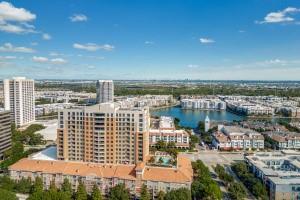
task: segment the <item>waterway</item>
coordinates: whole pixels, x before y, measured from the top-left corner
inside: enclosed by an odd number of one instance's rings
[[[193,127],[193,128],[197,127],[199,121],[204,121],[207,115],[208,115],[211,121],[227,121],[231,122],[235,120],[237,121],[242,120],[246,117],[240,116],[230,112],[226,111],[205,110],[193,109],[195,110],[189,109],[182,109],[178,106],[174,107],[164,108],[156,110],[153,110],[151,113],[152,116],[169,116],[176,117],[180,119],[180,125],[183,126]]]

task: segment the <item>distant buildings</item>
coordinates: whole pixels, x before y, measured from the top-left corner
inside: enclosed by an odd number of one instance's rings
[[[213,141],[212,143],[217,149],[222,150],[234,150],[253,149],[264,149],[264,136],[259,133],[250,129],[247,129],[236,126],[227,126],[219,125],[218,130],[217,132],[213,134]]]
[[[3,158],[3,153],[11,147],[11,135],[12,137],[11,128],[11,116],[10,111],[0,111],[0,160],[4,159]]]
[[[29,79],[25,79],[25,77],[14,77],[13,79],[9,80],[8,79],[4,80],[4,98],[5,98],[4,102],[5,110],[10,110],[12,115],[13,122],[19,127],[35,121],[35,109],[34,86],[34,80]]]
[[[297,101],[286,99],[288,98],[273,96],[220,96],[219,98],[225,101],[227,105],[227,108],[232,111],[240,114],[249,115],[263,115],[282,114],[286,116],[289,116],[296,117],[300,115],[300,111],[299,104]]]
[[[257,104],[242,100],[238,101],[227,100],[226,102],[227,104],[227,108],[233,112],[245,115],[270,115],[274,114],[274,109],[270,107]]]
[[[219,99],[214,98],[212,99],[201,98],[199,99],[182,99],[181,102],[181,107],[184,109],[196,109],[213,110],[225,110],[226,108],[226,103],[223,101]]]
[[[158,141],[164,141],[165,143],[174,142],[176,147],[179,148],[189,148],[189,142],[190,138],[189,133],[188,133],[184,130],[176,130],[174,123],[173,117],[161,116],[157,127],[150,129],[149,134],[149,138],[150,144],[151,146],[155,146]]]
[[[46,104],[36,105],[35,108],[35,114],[36,118],[38,116],[48,115],[46,114],[55,113],[61,111],[62,109],[66,109],[71,107],[75,105],[76,104],[70,103],[53,103],[51,104]]]
[[[294,199],[300,199],[300,157],[299,152],[292,151],[288,151],[276,152],[271,152],[257,153],[253,155],[244,157],[248,164],[252,173],[257,177],[261,179],[268,189],[270,198],[271,200]]]
[[[100,189],[102,194],[108,194],[110,188],[123,183],[132,195],[140,194],[142,185],[145,184],[150,192],[151,196],[156,197],[160,191],[167,192],[173,189],[184,188],[191,189],[191,185],[193,180],[193,170],[189,159],[179,155],[177,159],[177,166],[173,168],[171,167],[163,167],[147,166],[145,162],[141,162],[137,164],[105,164],[93,163],[50,160],[36,160],[29,158],[25,158],[21,160],[9,167],[9,172],[11,179],[18,181],[24,178],[29,178],[34,181],[37,176],[42,178],[45,189],[49,189],[51,182],[54,182],[59,189],[66,177],[70,182],[73,190],[76,190],[81,181],[85,186],[89,194],[95,184]]]
[[[96,84],[96,92],[97,94],[96,103],[102,103],[113,102],[114,100],[114,85],[112,80],[98,80]]]
[[[127,108],[134,107],[142,107],[147,106],[153,108],[163,106],[167,106],[172,105],[176,102],[175,101],[172,95],[144,95],[140,96],[128,96],[130,97],[125,96],[117,97],[115,98],[117,102],[121,104],[121,107]]]
[[[46,99],[50,101],[52,103],[60,103],[83,102],[81,101],[87,102],[91,102],[91,103],[96,101],[96,94],[94,93],[83,92],[65,91],[60,90],[56,91],[48,90],[45,90],[41,91],[35,91],[35,99],[37,100],[42,99]]]
[[[57,136],[58,144],[58,159],[69,161],[79,161],[100,163],[113,164],[135,164],[144,161],[149,153],[149,136],[150,116],[148,107],[140,108],[121,108],[118,103],[103,103],[92,106],[78,108],[66,109],[60,112],[59,113]]]

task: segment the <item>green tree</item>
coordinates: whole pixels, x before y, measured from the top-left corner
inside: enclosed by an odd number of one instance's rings
[[[204,133],[205,131],[205,123],[203,121],[199,121],[198,124],[198,128],[201,133]]]
[[[179,189],[168,191],[170,192],[167,192],[164,199],[167,200],[191,200],[191,191],[185,188],[179,188]]]
[[[222,193],[217,183],[211,178],[209,170],[200,159],[195,162],[192,162],[192,166],[194,173],[195,178],[192,184],[191,191],[193,198],[198,199],[213,199],[218,200],[222,198]]]
[[[165,193],[163,191],[159,191],[159,193],[157,195],[157,200],[164,200],[165,196]]]
[[[84,185],[82,182],[80,182],[77,188],[77,191],[75,195],[75,200],[87,200],[88,198],[88,197],[85,186]]]
[[[102,200],[102,196],[100,191],[98,187],[96,186],[98,185],[94,185],[93,188],[91,195],[91,200]]]
[[[13,191],[15,186],[15,182],[12,180],[11,180],[9,176],[5,175],[4,176],[0,176],[0,188],[4,190],[11,191]]]
[[[0,196],[1,200],[18,200],[18,197],[17,199],[16,194],[10,191],[8,191],[4,189],[0,189]]]
[[[244,187],[241,183],[234,182],[231,184],[230,185],[228,189],[229,194],[231,198],[231,199],[236,200],[241,200],[245,198],[246,196],[246,191]]]
[[[158,150],[164,151],[165,150],[167,146],[165,142],[162,140],[158,140],[160,141],[157,141],[156,145],[154,146],[156,146]]]
[[[140,200],[150,200],[150,198],[151,198],[146,185],[144,183],[141,190],[141,196]]]
[[[190,138],[190,149],[194,149],[196,144],[200,143],[199,142],[199,138],[195,135],[191,135]]]
[[[44,200],[45,198],[44,199],[43,184],[42,179],[40,177],[36,177],[35,180],[35,181],[32,188],[31,193],[28,199],[26,200]]]
[[[19,180],[15,187],[15,190],[20,193],[30,193],[32,186],[32,182],[30,178],[24,179],[26,178],[21,178],[21,180]]]
[[[62,198],[68,200],[72,198],[73,191],[72,188],[71,184],[67,178],[65,178],[61,187],[60,196],[62,196],[65,198]]]
[[[35,181],[32,188],[32,193],[42,193],[43,191],[43,182],[41,178],[42,177],[37,177],[36,176]]]
[[[108,198],[110,200],[129,200],[130,198],[129,190],[125,188],[125,185],[123,184],[119,184],[111,188],[109,193]]]
[[[50,200],[59,200],[60,198],[59,199],[59,194],[56,186],[54,181],[51,181],[49,189],[46,193],[49,197]]]

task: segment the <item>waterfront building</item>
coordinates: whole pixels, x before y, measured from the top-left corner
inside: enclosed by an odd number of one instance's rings
[[[113,102],[114,100],[114,84],[112,80],[98,80],[96,84],[96,91],[97,95],[96,99],[96,103],[102,103]]]
[[[264,149],[264,136],[259,133],[250,129],[243,128],[238,126],[227,126],[219,125],[218,127],[218,131],[213,134],[213,139],[212,143],[217,149],[222,150],[232,150],[237,149],[235,150],[252,149]]]
[[[0,160],[4,159],[3,158],[3,153],[11,147],[11,135],[12,137],[11,128],[11,116],[10,111],[0,111]]]
[[[4,81],[4,102],[5,110],[10,110],[11,112],[13,122],[19,127],[30,123],[35,121],[35,109],[34,86],[34,80],[28,79],[24,77],[14,77],[14,78],[10,80],[6,79]]]
[[[176,128],[174,124],[174,119],[171,117],[165,116],[161,116],[159,121],[155,127],[150,129],[149,134],[149,138],[150,144],[151,146],[155,146],[158,141],[163,141],[166,143],[174,142],[176,147],[179,148],[189,148],[189,144],[190,136],[188,132],[182,129],[180,130],[176,130]]]
[[[68,109],[59,112],[58,117],[58,128],[57,132],[58,148],[58,159],[68,161],[78,161],[113,164],[134,164],[145,160],[149,153],[149,138],[150,116],[148,107],[138,108],[123,108],[117,103],[104,103],[91,106]]]
[[[300,156],[299,152],[288,150],[284,151],[278,152],[269,152],[257,153],[253,155],[247,156],[245,158],[249,166],[251,172],[262,181],[264,185],[268,188],[269,194],[271,200],[294,199],[300,199]]]
[[[266,106],[262,105],[252,102],[241,100],[239,101],[227,100],[226,103],[228,109],[236,113],[244,115],[270,115],[274,114],[275,109],[269,106]]]
[[[210,128],[210,120],[208,116],[208,114],[205,119],[205,132],[207,132]]]
[[[215,99],[209,99],[201,98],[199,99],[182,99],[181,102],[181,107],[184,109],[196,109],[213,110],[225,110],[226,108],[226,103],[223,101],[219,99],[213,98]]]
[[[50,185],[53,182],[59,189],[66,177],[70,182],[73,190],[76,190],[79,183],[81,182],[85,185],[88,192],[90,193],[95,184],[105,196],[108,193],[110,189],[118,184],[124,184],[131,194],[135,196],[140,194],[142,185],[146,185],[150,193],[155,198],[160,191],[167,192],[174,189],[184,188],[191,189],[191,185],[193,180],[193,171],[190,160],[184,156],[178,155],[177,160],[177,165],[174,167],[165,167],[147,166],[146,162],[142,162],[135,164],[104,164],[68,161],[48,160],[35,160],[31,158],[25,158],[10,166],[8,170],[11,178],[12,179],[18,182],[23,178],[29,178],[34,181],[36,177],[41,177],[44,185],[44,189],[49,189]]]

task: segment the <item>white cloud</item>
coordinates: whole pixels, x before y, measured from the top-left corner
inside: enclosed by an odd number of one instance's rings
[[[14,60],[18,58],[15,56],[0,56],[0,61],[9,60]]]
[[[43,39],[46,40],[50,40],[52,38],[51,35],[47,34],[48,33],[43,33],[42,36]]]
[[[115,47],[111,45],[107,44],[102,45],[98,45],[93,43],[89,43],[85,44],[74,43],[73,46],[73,48],[89,51],[96,51],[100,49],[104,50],[109,51],[113,50]]]
[[[82,14],[75,14],[70,17],[68,18],[73,22],[81,22],[89,20],[88,19],[88,17],[86,15]]]
[[[287,7],[286,9],[279,11],[275,12],[271,12],[269,13],[265,16],[263,21],[257,21],[255,22],[259,24],[272,23],[278,23],[289,22],[293,22],[295,20],[292,16],[291,18],[291,14],[298,12],[300,12],[300,9],[292,7]]]
[[[35,62],[44,63],[48,62],[50,60],[48,58],[44,57],[33,56],[32,60]]]
[[[194,64],[190,64],[186,67],[191,68],[198,68],[200,66],[195,64]]]
[[[31,53],[35,52],[35,50],[30,48],[24,47],[16,47],[14,46],[10,43],[6,43],[2,46],[0,46],[0,52],[11,52],[26,53]]]
[[[93,65],[88,65],[87,68],[90,69],[94,69],[97,68]]]
[[[40,63],[44,63],[57,64],[63,64],[67,63],[67,60],[66,60],[62,58],[56,58],[50,59],[46,57],[43,57],[33,56],[32,61]]]
[[[200,43],[205,44],[213,43],[216,42],[212,39],[208,38],[201,38],[199,39]]]
[[[145,41],[144,43],[147,45],[153,45],[155,43],[152,41]]]
[[[11,3],[4,1],[0,3],[0,30],[5,32],[18,34],[23,33],[35,32],[34,27],[33,25],[28,24],[28,22],[30,22],[36,19],[36,15],[27,10],[23,8],[18,8],[14,7]]]
[[[63,64],[67,63],[67,60],[66,60],[62,58],[56,58],[49,60],[52,62],[50,63],[57,64]]]
[[[33,46],[37,46],[39,44],[36,42],[31,42],[30,45]]]
[[[52,56],[63,56],[63,54],[55,52],[50,52],[49,55]]]

